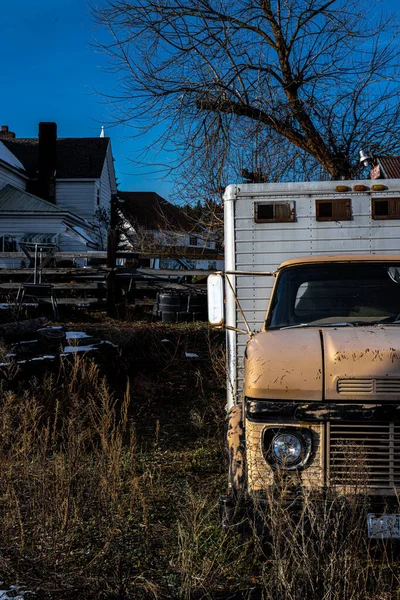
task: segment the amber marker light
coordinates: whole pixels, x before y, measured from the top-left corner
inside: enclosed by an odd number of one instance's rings
[[[356,185],[353,187],[353,191],[367,191],[370,189],[367,186],[359,184],[360,185]]]
[[[351,191],[351,188],[347,186],[343,185],[339,185],[335,188],[337,192],[344,192]]]
[[[373,184],[371,187],[372,190],[375,191],[383,191],[388,189],[387,186],[386,186],[382,184]]]

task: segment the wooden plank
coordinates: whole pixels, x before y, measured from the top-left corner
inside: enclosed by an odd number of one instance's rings
[[[100,304],[105,305],[106,301],[105,299],[95,297],[85,298],[78,298],[72,297],[70,298],[57,298],[57,305],[76,305],[87,306],[95,304]]]
[[[107,252],[101,251],[89,251],[85,252],[77,252],[73,253],[69,252],[58,252],[53,255],[59,260],[63,259],[84,258],[102,258],[106,259],[107,255]],[[5,258],[26,258],[25,254],[21,252],[4,252],[0,254],[0,259]]]
[[[191,276],[208,276],[216,271],[210,270],[206,270],[196,269],[192,270],[176,269],[161,269],[142,268],[131,271],[135,274],[155,277],[164,276],[172,276],[176,277]],[[131,273],[122,273],[117,270],[118,276],[121,277],[125,275],[129,277]]]
[[[220,253],[215,252],[211,253],[204,253],[192,251],[183,247],[180,251],[177,247],[172,249],[161,251],[144,252],[118,251],[116,254],[117,258],[177,258],[183,258],[203,260],[223,260],[224,256]],[[90,258],[103,259],[107,259],[107,251],[89,251],[85,252],[58,252],[53,255],[59,260],[71,259],[86,259]],[[0,259],[7,258],[19,259],[26,258],[25,254],[21,252],[0,252]]]
[[[94,276],[102,274],[105,275],[108,271],[107,267],[98,268],[82,269],[74,268],[68,267],[70,268],[55,268],[45,269],[42,275],[71,275],[71,277],[85,276],[89,279]],[[12,269],[4,269],[0,268],[0,276],[11,275],[22,275],[33,276],[33,269],[20,269],[16,268]]]
[[[143,276],[147,278],[152,277],[152,278],[169,276],[173,277],[194,276],[206,276],[216,271],[204,270],[196,270],[152,269],[148,268],[127,270],[125,267],[116,270],[118,278],[123,277],[129,278],[136,275]],[[97,267],[93,268],[81,269],[68,268],[46,269],[42,275],[69,275],[72,277],[85,277],[89,279],[97,275],[106,275],[110,269]],[[33,269],[0,269],[0,276],[19,275],[33,275]]]
[[[106,290],[105,282],[101,282],[79,283],[71,282],[60,283],[54,282],[52,284],[55,290],[93,290]],[[4,289],[13,290],[21,288],[22,282],[4,282],[0,284],[0,289]]]

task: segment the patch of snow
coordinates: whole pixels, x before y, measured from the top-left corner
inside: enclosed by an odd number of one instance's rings
[[[71,332],[66,332],[66,336],[67,340],[80,339],[92,337],[87,334],[87,333],[79,331],[69,331]]]
[[[88,346],[65,346],[64,349],[64,353],[84,352],[96,350],[96,347],[92,345]]]
[[[195,353],[191,353],[185,352],[186,359],[187,358],[199,358],[199,355]]]
[[[12,585],[5,590],[0,590],[0,600],[23,600],[26,595],[35,596],[36,594],[29,590],[21,590],[18,586]],[[0,582],[0,586],[4,586],[4,582]]]
[[[37,307],[38,303],[23,302],[21,303],[0,303],[0,309],[5,310],[12,308],[19,307]]]

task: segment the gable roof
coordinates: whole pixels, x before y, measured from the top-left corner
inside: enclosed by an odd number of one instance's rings
[[[41,216],[49,215],[58,216],[62,219],[70,222],[72,227],[80,235],[82,235],[75,226],[77,224],[89,230],[93,230],[93,226],[83,218],[77,214],[61,208],[56,205],[30,193],[16,188],[9,184],[0,190],[0,213],[15,213],[15,219],[24,214],[33,214],[36,218]]]
[[[67,179],[100,178],[105,161],[110,138],[57,138],[56,145],[56,177],[62,179]],[[34,178],[37,176],[39,161],[39,142],[38,138],[15,138],[13,139],[1,139],[3,143],[14,156],[21,162],[30,178]]]
[[[119,192],[118,195],[120,199],[124,201],[121,205],[121,211],[125,218],[132,223],[146,230],[162,229],[165,230],[176,230],[189,232],[194,229],[193,224],[183,210],[169,202],[154,192]]]
[[[47,201],[25,191],[16,188],[10,184],[9,184],[0,190],[0,212],[34,212],[39,214],[42,213],[66,213],[55,205]]]
[[[0,160],[20,170],[24,170],[24,166],[23,165],[13,153],[3,144],[1,140],[0,141]]]

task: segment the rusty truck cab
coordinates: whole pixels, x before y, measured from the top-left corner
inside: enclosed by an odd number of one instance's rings
[[[400,255],[344,256],[303,258],[284,262],[278,270],[263,330],[248,339],[245,353],[243,404],[232,409],[228,422],[228,445],[230,460],[230,487],[233,494],[244,488],[247,496],[253,497],[284,480],[294,487],[332,494],[353,494],[366,493],[375,498],[396,498],[400,487]]]

